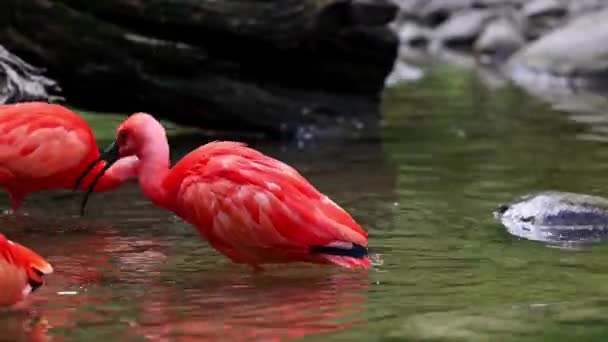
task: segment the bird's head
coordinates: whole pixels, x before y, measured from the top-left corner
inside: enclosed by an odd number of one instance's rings
[[[134,155],[141,159],[143,155],[147,154],[153,142],[158,139],[166,139],[166,133],[163,127],[154,117],[147,113],[139,112],[131,115],[122,122],[117,129],[115,139],[100,155],[100,156],[89,165],[78,178],[75,184],[75,189],[78,189],[81,181],[94,167],[99,162],[105,161],[106,164],[95,177],[86,193],[81,206],[81,215],[83,214],[86,203],[90,194],[98,181],[109,168],[120,159]]]
[[[146,148],[150,146],[150,142],[154,141],[160,137],[165,137],[166,135],[164,128],[154,117],[149,114],[140,112],[133,114],[123,121],[118,127],[114,144],[110,146],[116,148],[120,158],[135,155],[141,158],[146,152]]]

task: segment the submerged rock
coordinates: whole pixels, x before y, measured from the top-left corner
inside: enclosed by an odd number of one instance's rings
[[[513,203],[502,205],[494,212],[495,217],[504,225],[509,233],[518,237],[531,240],[550,242],[588,242],[608,239],[608,199],[596,196],[566,192],[549,191],[526,195]]]

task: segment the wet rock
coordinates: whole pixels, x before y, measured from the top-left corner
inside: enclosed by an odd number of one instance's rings
[[[510,56],[525,44],[525,39],[517,25],[514,21],[503,17],[495,20],[488,24],[474,44],[474,50],[480,54],[489,57],[489,62],[493,63],[506,61]]]
[[[71,104],[80,108],[106,112],[148,111],[161,118],[210,130],[261,133],[269,137],[290,138],[303,126],[325,127],[351,121],[379,117],[379,105],[385,79],[392,69],[399,47],[397,36],[387,28],[398,8],[388,1],[346,0],[280,0],[258,1],[228,0],[165,0],[143,1],[121,0],[88,1],[72,0],[3,0],[0,15],[0,40],[8,49],[31,62],[48,68],[50,74],[60,82],[66,97]]]
[[[509,233],[518,237],[533,240],[551,242],[595,241],[608,239],[608,199],[602,197],[566,192],[549,191],[525,195],[512,203],[499,206],[494,215],[505,227]]]
[[[58,93],[60,89],[56,81],[42,75],[44,70],[35,67],[27,63],[0,45],[0,104],[33,101],[43,101],[47,102],[52,99],[52,96]]]
[[[590,84],[605,83],[608,72],[608,20],[608,8],[602,11],[577,18],[566,26],[552,32],[529,45],[513,56],[509,62],[508,68],[512,77],[521,79],[520,75],[533,74],[550,75],[555,78],[563,77],[568,79],[573,78],[581,78],[587,80]]]
[[[434,34],[435,43],[440,46],[453,47],[471,47],[484,28],[488,21],[495,17],[495,12],[488,10],[469,10],[467,11],[462,11],[455,14],[446,22],[437,29]]]
[[[405,45],[413,47],[422,47],[427,46],[432,36],[432,31],[429,29],[421,26],[414,23],[407,23],[402,25],[398,33],[399,39],[402,45]]]

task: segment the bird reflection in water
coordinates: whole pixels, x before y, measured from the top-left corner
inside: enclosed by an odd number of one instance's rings
[[[221,280],[214,280],[209,284],[210,273],[193,279],[193,287],[185,288],[178,286],[166,287],[143,298],[141,305],[141,313],[136,322],[132,322],[133,330],[128,333],[129,337],[142,336],[154,340],[205,341],[213,340],[232,341],[254,340],[271,341],[302,337],[306,335],[340,331],[356,325],[367,324],[361,316],[365,309],[368,280],[362,273],[331,274],[319,275],[317,271],[311,269],[307,276],[267,276],[263,277],[249,274],[229,274]]]
[[[63,266],[40,293],[29,301],[23,315],[5,320],[0,316],[0,324],[12,324],[14,333],[15,340],[56,341],[78,332],[78,336],[88,336],[103,328],[105,338],[111,337],[121,340],[137,340],[143,338],[158,341],[259,340],[268,341],[295,338],[311,334],[334,332],[367,322],[362,317],[365,310],[368,284],[367,271],[341,272],[326,266],[295,265],[291,267],[277,266],[262,274],[255,274],[245,267],[217,261],[215,251],[204,248],[204,255],[182,255],[178,262],[170,261],[177,247],[164,240],[141,236],[129,237],[105,229],[89,234],[69,234],[58,236],[62,241],[55,247],[51,240],[44,249],[51,262],[60,262]],[[195,266],[189,260],[198,260]]]

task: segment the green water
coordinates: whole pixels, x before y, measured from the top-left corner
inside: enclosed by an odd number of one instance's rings
[[[56,271],[20,311],[0,312],[0,329],[5,340],[152,341],[271,341],[291,338],[319,341],[537,341],[604,340],[608,330],[608,246],[598,245],[580,249],[556,248],[510,237],[490,214],[498,204],[530,191],[549,189],[608,195],[608,150],[599,126],[586,123],[603,116],[584,116],[579,121],[511,86],[489,92],[472,74],[449,69],[439,69],[420,82],[387,90],[383,106],[385,124],[379,141],[325,143],[305,151],[269,143],[254,143],[255,147],[294,165],[319,188],[351,212],[370,233],[370,247],[382,262],[367,273],[317,266],[282,266],[259,275],[231,263],[208,246],[191,227],[145,200],[134,182],[112,192],[92,196],[85,219],[76,217],[80,197],[74,197],[67,191],[32,195],[25,204],[26,217],[0,217],[0,223],[7,235],[36,249],[54,265]],[[174,159],[205,141],[198,135],[175,133],[171,139]],[[109,128],[96,125],[96,134],[110,137]],[[9,202],[3,197],[0,203],[5,208]]]

